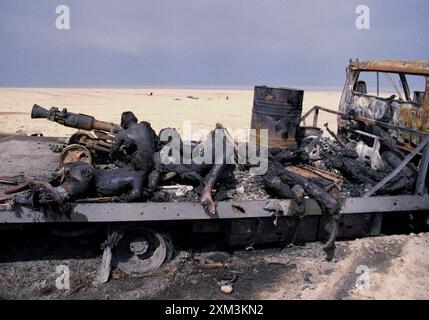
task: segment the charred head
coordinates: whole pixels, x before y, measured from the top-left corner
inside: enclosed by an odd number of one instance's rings
[[[134,114],[134,113],[130,111],[125,111],[127,112],[123,112],[121,118],[121,126],[123,129],[127,129],[128,128],[133,124],[138,122],[138,120]]]

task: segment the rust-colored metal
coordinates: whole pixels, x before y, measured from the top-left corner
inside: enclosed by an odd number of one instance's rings
[[[72,163],[77,161],[81,161],[90,164],[92,164],[92,156],[90,151],[85,147],[81,145],[77,144],[72,144],[63,149],[59,157],[59,161],[60,167],[61,167],[68,163]]]
[[[9,201],[13,199],[14,198],[10,195],[1,195],[0,193],[0,203],[4,203]]]
[[[263,86],[256,86],[254,89],[254,98],[251,124],[251,128],[256,130],[255,134],[257,147],[259,147],[261,129],[268,129],[268,147],[271,148],[277,147],[282,148],[287,148],[292,145],[296,144],[296,133],[298,128],[302,110],[302,104],[304,91],[300,90],[288,88],[278,88]]]
[[[21,183],[20,183],[16,185],[10,186],[6,188],[5,187],[4,193],[7,195],[16,193],[27,189],[31,186],[31,182],[30,181],[26,181]]]
[[[115,202],[121,199],[117,196],[112,196],[110,197],[98,197],[82,199],[79,199],[74,202],[78,203],[102,203]]]
[[[29,180],[24,177],[25,176],[20,175],[18,176],[0,176],[0,183],[3,184],[13,185],[17,185]]]
[[[429,76],[429,61],[419,60],[414,61],[394,60],[372,60],[368,61],[352,61],[349,65],[349,67],[358,70],[369,71],[391,72],[396,73],[406,73],[410,74],[419,75]]]
[[[314,167],[306,165],[300,166],[287,166],[286,171],[296,174],[314,181],[331,182],[325,184],[324,190],[328,192],[336,186],[337,189],[341,187],[343,182],[342,178],[328,171],[324,170]]]
[[[69,127],[86,130],[99,130],[116,133],[121,129],[119,125],[98,120],[91,116],[83,114],[78,114],[69,112],[64,108],[61,112],[57,107],[52,107],[48,110],[36,104],[32,107],[31,118],[45,118],[51,121],[56,122],[67,127]]]
[[[17,185],[18,183],[17,178],[13,177],[7,177],[1,176],[0,179],[0,184]]]
[[[312,172],[326,179],[333,181],[334,185],[339,188],[340,187],[341,187],[343,183],[343,179],[340,176],[336,175],[329,171],[314,167],[307,165],[303,165],[303,168]]]
[[[38,183],[39,181],[34,180],[26,178],[22,176],[1,176],[0,179],[0,183],[10,185],[4,189],[4,193],[7,195],[13,194],[27,189],[32,186]]]
[[[86,147],[90,150],[103,151],[101,152],[109,153],[111,149],[113,140],[115,136],[99,130],[88,131],[80,130],[69,139],[69,144],[79,144]]]

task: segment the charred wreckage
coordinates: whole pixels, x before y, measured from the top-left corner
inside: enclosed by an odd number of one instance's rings
[[[328,258],[333,256],[336,238],[350,238],[381,234],[385,220],[397,214],[405,224],[418,228],[428,226],[429,197],[427,193],[429,152],[429,61],[351,61],[347,69],[347,76],[338,111],[317,106],[302,114],[303,90],[255,86],[250,140],[256,142],[256,153],[262,154],[265,129],[267,145],[267,166],[263,174],[252,174],[255,164],[245,160],[237,163],[237,158],[243,158],[230,132],[220,124],[208,135],[208,142],[183,141],[175,128],[165,128],[157,135],[148,122],[140,122],[131,111],[123,112],[120,125],[99,121],[91,116],[73,113],[53,107],[48,110],[37,105],[33,106],[31,117],[48,119],[65,126],[79,129],[66,143],[57,145],[56,151],[60,152],[59,168],[52,181],[36,181],[22,177],[0,176],[0,183],[8,185],[0,196],[0,223],[109,223],[99,282],[107,281],[110,267],[115,266],[132,275],[138,275],[158,267],[171,258],[173,245],[167,233],[206,232],[224,233],[225,242],[230,245],[249,245],[274,242],[289,243],[325,240]],[[322,111],[337,115],[337,133],[326,123],[319,127],[319,115]],[[380,78],[386,79],[395,94],[386,94]],[[205,156],[206,161],[195,161],[189,154]],[[172,139],[176,139],[175,148],[165,151]],[[420,80],[423,86],[420,90],[410,91]],[[211,143],[215,135],[220,135],[220,143]],[[311,126],[305,125],[312,115]]]

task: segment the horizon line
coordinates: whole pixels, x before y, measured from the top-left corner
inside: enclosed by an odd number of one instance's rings
[[[299,86],[295,85],[275,84],[258,84],[254,85],[135,85],[113,86],[26,86],[28,85],[20,86],[4,86],[0,85],[0,89],[178,89],[183,90],[183,89],[206,90],[220,90],[224,89],[233,90],[253,90],[255,86],[261,86],[265,85],[269,87],[281,87],[288,88],[301,89],[311,91],[342,91],[343,86],[319,86],[303,85]]]

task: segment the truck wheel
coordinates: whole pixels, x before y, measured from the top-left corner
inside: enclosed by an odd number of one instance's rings
[[[170,237],[166,234],[137,225],[126,225],[118,228],[114,231],[121,236],[113,248],[113,253],[114,263],[121,271],[132,276],[141,276],[150,271],[158,269],[162,264],[171,260],[173,253],[173,246]]]

